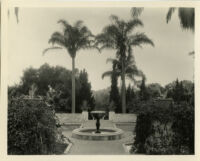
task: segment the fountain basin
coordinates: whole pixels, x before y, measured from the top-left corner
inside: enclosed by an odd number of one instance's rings
[[[72,135],[73,138],[84,140],[97,140],[95,141],[100,140],[98,141],[105,140],[118,140],[122,138],[123,136],[123,132],[124,134],[123,130],[116,128],[101,128],[101,133],[95,133],[96,129],[94,128],[80,128],[73,130]]]

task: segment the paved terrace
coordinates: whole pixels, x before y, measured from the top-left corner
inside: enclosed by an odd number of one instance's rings
[[[99,141],[80,140],[78,139],[72,138],[72,132],[71,130],[63,129],[63,134],[68,137],[72,142],[73,144],[69,152],[70,155],[107,155],[126,155],[128,154],[124,148],[123,145],[124,143],[128,143],[133,141],[133,138],[132,131],[125,131],[125,133],[124,138],[123,138],[119,140]],[[101,120],[101,127],[115,127],[115,125],[113,122],[106,120]],[[87,121],[82,124],[82,127],[91,127],[95,128],[96,126],[96,121],[94,120],[90,120],[92,121]]]

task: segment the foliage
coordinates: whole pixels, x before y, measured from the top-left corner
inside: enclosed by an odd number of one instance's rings
[[[147,101],[150,97],[150,96],[146,87],[145,83],[145,79],[143,77],[142,82],[140,86],[140,88],[139,97],[141,101]]]
[[[126,91],[126,98],[127,104],[133,99],[136,97],[134,90],[134,88],[130,86],[130,83]]]
[[[174,132],[175,132],[174,145],[175,146],[177,147],[176,152],[177,153],[190,154],[194,154],[194,108],[193,106],[189,106],[186,104],[180,104],[182,105],[177,105],[174,110],[174,123],[172,127]],[[185,146],[188,150],[186,151],[184,150]]]
[[[141,20],[137,18],[137,16],[130,20],[126,21],[123,20],[114,15],[111,15],[111,24],[106,26],[103,30],[102,33],[96,36],[96,45],[99,47],[100,51],[104,49],[112,49],[116,50],[116,58],[120,61],[121,67],[122,93],[121,91],[122,99],[122,112],[125,113],[126,111],[126,94],[125,75],[126,71],[125,67],[126,61],[125,61],[128,55],[132,55],[132,47],[141,46],[144,44],[149,44],[153,46],[154,46],[154,44],[152,40],[147,37],[144,33],[139,33],[133,34],[133,30],[137,27],[139,26],[143,26],[143,24]]]
[[[134,145],[132,148],[133,151],[137,153],[156,154],[194,154],[194,108],[186,103],[176,104],[172,104],[167,107],[162,107],[155,101],[147,101],[149,102],[144,102],[140,104],[140,109],[138,113],[136,126],[135,131],[136,135]]]
[[[127,108],[127,112],[129,113],[131,109],[132,111],[132,108],[130,108],[132,103],[137,99],[136,96],[135,91],[134,93],[134,88],[130,86],[130,83],[126,91],[126,96]]]
[[[95,102],[91,88],[91,85],[88,80],[88,75],[85,69],[81,71],[80,72],[78,79],[79,88],[76,93],[77,93],[76,100],[77,107],[76,112],[82,112],[81,107],[80,109],[80,105],[82,105],[84,101],[87,101],[88,108],[90,108],[87,110],[92,110],[94,108],[95,104]]]
[[[110,103],[108,107],[108,110],[111,111],[115,111],[116,107],[115,103],[113,101],[111,102]]]
[[[93,93],[95,100],[95,110],[106,110],[108,108],[109,104],[109,96],[110,88],[106,88],[108,89],[97,90],[99,91],[93,91]]]
[[[148,84],[147,87],[147,88],[150,98],[158,98],[163,97],[164,93],[164,88],[158,83],[150,83],[152,84]]]
[[[114,103],[116,107],[115,109],[116,111],[114,112],[121,112],[120,105],[120,97],[118,87],[118,79],[116,71],[116,65],[117,64],[113,63],[113,71],[111,75],[111,88],[110,92],[109,101],[111,103],[113,102]]]
[[[177,103],[185,101],[185,102],[189,102],[191,98],[192,94],[193,93],[195,93],[191,90],[193,90],[191,86],[190,88],[192,89],[187,89],[187,87],[184,87],[183,82],[184,81],[179,82],[178,79],[177,79],[175,83],[175,85],[173,85],[169,90],[168,88],[167,94],[167,98],[171,98],[175,101],[173,102],[177,102]]]
[[[49,100],[52,106],[53,105],[57,113],[58,112],[71,112],[72,93],[71,90],[72,85],[71,80],[71,71],[59,66],[53,67],[52,67],[47,64],[43,64],[39,69],[29,68],[25,70],[23,75],[21,79],[21,83],[18,85],[12,86],[8,88],[8,96],[9,98],[14,97],[18,97],[22,95],[28,95],[30,88],[34,83],[37,87],[36,95],[39,95],[44,97],[48,96],[50,100]],[[81,112],[81,106],[84,100],[86,100],[91,108],[94,107],[94,100],[91,89],[91,85],[88,80],[88,76],[87,72],[85,70],[78,72],[77,70],[76,75],[76,107],[77,111],[75,112]]]
[[[23,99],[19,98],[17,99],[10,99],[8,106],[8,154],[50,154],[54,153],[54,151],[56,140],[56,124],[55,115],[52,109],[43,102],[43,101],[31,99]]]
[[[137,81],[136,78],[138,77],[140,78],[145,77],[144,73],[140,70],[138,68],[135,62],[135,60],[131,52],[130,51],[124,61],[125,63],[124,62],[125,73],[125,77],[132,81],[133,81],[137,86],[140,81]],[[108,57],[107,62],[111,62],[113,64],[113,68],[112,71],[107,71],[102,74],[102,78],[104,78],[106,76],[112,76],[114,73],[117,78],[121,76],[122,74],[122,64],[120,59],[119,58],[111,59],[113,58],[109,58]]]
[[[135,7],[131,8],[131,16],[134,18],[138,18],[136,17],[140,16],[144,9],[145,8],[139,7]]]
[[[76,105],[75,98],[75,90],[76,92],[75,83],[75,59],[76,55],[79,50],[84,49],[94,48],[93,42],[95,41],[91,39],[94,37],[89,29],[84,25],[83,26],[83,21],[79,20],[74,23],[76,24],[71,25],[66,21],[62,19],[57,22],[63,25],[63,31],[62,33],[57,31],[52,34],[49,40],[49,44],[50,42],[53,46],[53,47],[45,49],[43,52],[44,55],[48,50],[53,49],[63,49],[63,48],[67,50],[72,59],[72,76],[71,74],[72,82],[72,88],[71,92],[72,100],[71,98],[72,106],[72,113],[75,113],[75,103]],[[59,45],[55,47],[54,44]]]
[[[175,8],[171,7],[172,8],[169,8],[166,18],[167,24],[171,19],[172,15],[175,11],[177,9],[178,11],[178,15],[180,20],[180,24],[183,29],[189,29],[193,31],[194,31],[195,25],[194,27],[194,23],[195,19],[194,21],[195,13],[194,8]]]
[[[54,32],[51,36],[49,40],[49,43],[53,44],[51,45],[57,44],[58,46],[66,49],[71,57],[74,58],[76,57],[76,54],[79,50],[84,49],[91,48],[92,46],[93,40],[91,39],[93,36],[90,30],[84,25],[83,26],[83,21],[80,20],[75,22],[73,25],[71,25],[66,21],[62,19],[57,22],[63,25],[63,31],[62,33],[58,31]],[[47,50],[44,51],[44,52],[45,53]]]

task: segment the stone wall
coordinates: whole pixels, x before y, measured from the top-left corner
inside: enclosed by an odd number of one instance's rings
[[[88,120],[88,113],[86,112],[84,112],[79,114],[63,113],[57,113],[56,115],[58,118],[61,124],[72,124],[81,123]],[[137,118],[137,115],[135,114],[117,114],[114,112],[109,112],[109,120],[114,122],[115,123],[135,123]]]
[[[132,123],[130,122],[135,123],[136,122],[137,116],[136,114],[117,114],[113,112],[111,113],[109,113],[109,120],[110,120],[116,123]]]
[[[58,118],[61,125],[68,124],[80,124],[85,120],[84,115],[80,114],[82,113],[78,114],[64,113],[57,113],[56,115]]]

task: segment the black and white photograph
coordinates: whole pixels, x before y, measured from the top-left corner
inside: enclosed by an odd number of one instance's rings
[[[87,5],[81,6],[43,7],[9,6],[6,11],[7,29],[7,72],[6,76],[7,82],[7,124],[7,155],[129,155],[133,156],[144,155],[195,155],[195,71],[195,59],[196,55],[195,44],[195,6],[164,6],[158,7],[138,6],[133,3],[124,7],[117,6],[113,5],[102,7]]]

